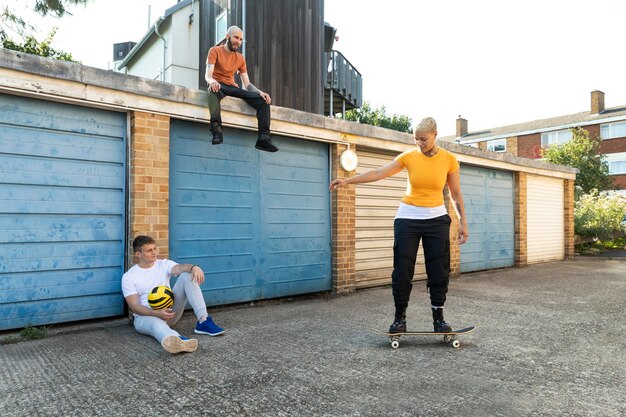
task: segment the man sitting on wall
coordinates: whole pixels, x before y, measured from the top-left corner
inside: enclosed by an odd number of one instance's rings
[[[224,329],[216,325],[208,314],[200,286],[205,278],[202,269],[197,265],[181,264],[165,259],[161,260],[157,259],[158,252],[154,239],[148,236],[137,236],[133,242],[133,250],[139,261],[122,276],[122,291],[134,318],[134,327],[140,333],[152,336],[159,341],[165,350],[170,353],[193,352],[197,349],[198,344],[197,340],[184,337],[170,327],[178,322],[182,315],[187,302],[191,305],[198,320],[194,329],[194,333],[215,336],[224,333]],[[148,295],[156,286],[170,286],[170,276],[180,276],[172,290],[174,297],[173,308],[153,309],[149,306]]]
[[[228,30],[225,41],[210,49],[207,57],[205,78],[208,84],[210,119],[210,128],[212,135],[212,145],[222,144],[223,139],[220,101],[226,96],[232,96],[242,99],[256,110],[258,123],[258,138],[255,147],[260,150],[271,152],[275,152],[279,149],[272,144],[270,132],[270,111],[271,97],[266,93],[261,91],[251,84],[247,72],[245,58],[238,51],[243,42],[243,31],[236,26],[231,26]],[[238,87],[233,75],[238,72],[244,88]]]

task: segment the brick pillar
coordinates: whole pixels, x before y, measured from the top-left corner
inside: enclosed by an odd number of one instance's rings
[[[135,263],[132,251],[132,240],[138,235],[149,235],[155,239],[159,252],[159,257],[167,257],[169,253],[169,236],[168,232],[169,216],[169,153],[170,117],[141,112],[131,112],[130,163],[130,177],[129,181],[130,203],[129,223],[130,227],[129,258],[129,266]]]
[[[564,247],[564,255],[565,259],[571,259],[574,257],[575,249],[574,244],[575,240],[574,219],[574,180],[564,180]]]
[[[521,172],[515,172],[515,206],[514,210],[515,236],[515,267],[527,266],[527,245],[528,241],[527,232],[527,173]]]
[[[506,139],[506,153],[514,156],[518,156],[518,138],[516,137],[510,137]]]
[[[458,241],[458,232],[460,223],[455,211],[453,202],[450,196],[449,190],[446,185],[444,189],[444,199],[447,210],[451,218],[451,222],[449,235],[450,239],[450,277],[460,277],[460,245]]]
[[[349,293],[355,290],[355,198],[355,185],[350,185],[334,190],[331,196],[332,204],[332,270],[333,290],[337,293]],[[332,147],[332,170],[331,175],[332,179],[339,178],[348,178],[354,176],[356,172],[348,172],[342,169],[339,163],[339,156],[348,146],[338,144]],[[355,146],[351,145],[352,149],[356,151]]]

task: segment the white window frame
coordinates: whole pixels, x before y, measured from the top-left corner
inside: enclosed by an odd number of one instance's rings
[[[572,140],[573,134],[570,129],[561,130],[548,132],[543,132],[541,135],[541,145],[546,146],[559,145],[564,144]]]
[[[505,153],[507,148],[506,143],[506,139],[495,139],[497,140],[493,140],[487,141],[487,150],[490,151],[498,153]]]
[[[626,130],[626,121],[620,121],[622,122],[609,123],[600,125],[600,135],[602,140],[608,140],[618,138],[622,138],[626,137],[626,134],[619,135],[615,132],[618,126],[622,127],[622,129]]]
[[[216,43],[220,41],[224,38],[226,34],[228,29],[227,14],[227,10],[224,10],[224,11],[216,16],[215,21],[215,35]],[[218,31],[220,27],[219,23],[222,19],[225,19],[225,21],[224,31],[221,35]]]
[[[607,162],[609,169],[609,175],[622,175],[626,174],[626,152],[620,152],[622,153],[605,154],[605,161]],[[620,171],[616,171],[616,167],[618,163],[623,163],[624,165]]]

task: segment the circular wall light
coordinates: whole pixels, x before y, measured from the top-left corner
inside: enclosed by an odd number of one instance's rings
[[[342,169],[346,171],[350,172],[355,170],[358,164],[358,158],[355,152],[350,149],[347,149],[341,153],[339,162]]]

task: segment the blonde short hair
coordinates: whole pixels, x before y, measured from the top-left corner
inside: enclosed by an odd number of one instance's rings
[[[420,131],[423,132],[437,132],[437,124],[434,118],[431,117],[427,117],[422,119],[418,125],[416,125],[413,131],[414,134]]]

